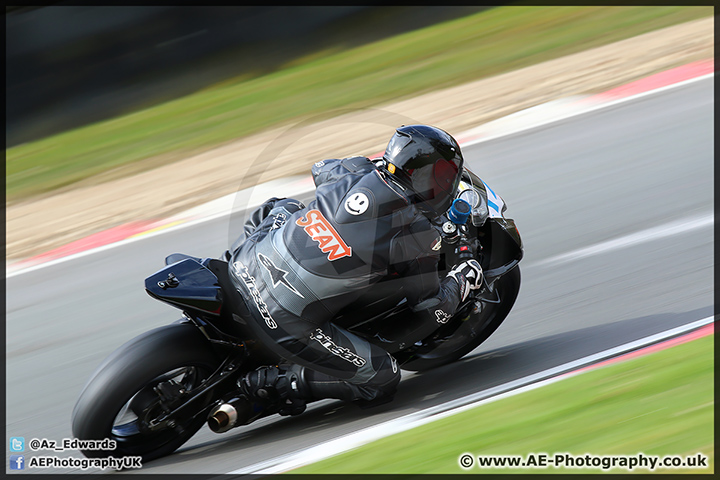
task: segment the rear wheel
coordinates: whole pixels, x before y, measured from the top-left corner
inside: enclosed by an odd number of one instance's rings
[[[494,292],[487,292],[480,311],[469,315],[466,319],[458,318],[458,314],[446,325],[438,330],[434,336],[423,342],[422,346],[410,353],[400,352],[394,355],[400,363],[403,369],[411,371],[425,371],[457,360],[475,349],[494,333],[507,316],[512,308],[518,295],[520,284],[520,270],[517,266],[495,281]]]
[[[164,422],[157,422],[166,412],[183,402],[220,365],[221,360],[211,349],[208,342],[194,326],[186,324],[173,324],[150,331],[128,342],[113,353],[96,371],[81,393],[72,415],[73,437],[80,439],[111,439],[116,441],[118,447],[112,451],[88,450],[83,452],[87,457],[122,456],[143,456],[143,462],[169,454],[188,440],[205,422],[204,416],[193,416],[210,401],[210,397],[197,400],[195,406]]]

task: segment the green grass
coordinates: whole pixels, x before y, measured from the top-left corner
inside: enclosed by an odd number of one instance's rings
[[[477,467],[465,470],[458,465],[458,458],[465,453],[477,455],[515,455],[568,453],[579,456],[587,454],[600,455],[674,455],[689,456],[700,452],[709,457],[709,468],[700,470],[661,470],[665,473],[712,473],[714,469],[714,410],[713,335],[652,354],[584,373],[537,389],[481,406],[375,442],[338,456],[292,471],[305,474],[328,473],[549,473],[604,473],[599,469],[481,469]],[[634,469],[633,473],[649,473],[648,469]],[[609,473],[627,473],[627,470],[615,469]]]
[[[345,51],[309,56],[273,73],[255,78],[241,77],[157,106],[18,146],[6,150],[6,191],[9,202],[50,191],[92,177],[91,181],[100,181],[159,166],[269,127],[285,124],[335,109],[362,108],[522,67],[679,23],[713,15],[713,7],[509,7],[496,8]]]

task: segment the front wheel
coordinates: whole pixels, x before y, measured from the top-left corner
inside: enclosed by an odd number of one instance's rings
[[[520,287],[520,270],[517,266],[496,280],[494,287],[495,297],[482,302],[481,311],[475,314],[471,314],[464,319],[455,317],[432,337],[424,341],[422,345],[411,353],[401,352],[395,354],[403,369],[411,371],[423,371],[438,367],[457,360],[475,349],[489,337],[497,329],[507,316],[515,303]]]
[[[87,450],[82,453],[89,457],[121,456],[141,456],[144,462],[169,454],[185,443],[206,421],[202,415],[194,416],[210,399],[199,399],[195,408],[165,422],[157,422],[166,409],[185,398],[216,370],[221,362],[199,330],[190,324],[174,324],[155,329],[137,337],[119,348],[97,369],[81,393],[72,414],[72,431],[75,438],[86,440],[112,439],[118,446],[113,451]]]

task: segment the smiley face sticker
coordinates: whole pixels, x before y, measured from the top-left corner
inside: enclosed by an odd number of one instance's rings
[[[352,215],[360,215],[366,212],[369,206],[369,199],[364,193],[358,192],[349,196],[345,202],[344,207],[347,212]]]

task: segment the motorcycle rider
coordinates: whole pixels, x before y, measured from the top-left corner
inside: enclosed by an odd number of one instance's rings
[[[474,258],[454,266],[443,280],[438,279],[440,236],[433,224],[452,205],[464,164],[459,144],[446,131],[427,125],[411,125],[398,128],[388,143],[380,168],[364,156],[320,161],[311,168],[317,196],[307,207],[297,200],[272,198],[256,210],[245,225],[245,236],[234,243],[229,261],[230,279],[243,295],[251,317],[249,324],[262,343],[291,364],[262,367],[245,375],[237,384],[246,398],[286,416],[303,413],[307,402],[332,397],[369,407],[392,400],[401,376],[396,360],[386,350],[332,323],[336,312],[356,299],[374,283],[390,275],[399,279],[415,318],[410,336],[419,339],[427,337],[451,317],[461,301],[482,284],[482,269]]]

